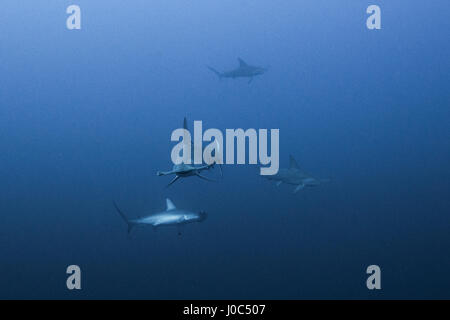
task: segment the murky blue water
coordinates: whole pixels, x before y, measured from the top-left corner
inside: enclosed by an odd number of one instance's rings
[[[449,2],[444,0],[422,1],[205,1],[105,1],[32,1],[2,0],[0,18],[0,298],[290,298],[449,298],[450,190],[449,26]],[[165,188],[171,178],[156,176],[156,171],[170,169],[171,131],[181,126],[184,115],[189,121],[202,120],[205,128],[280,128],[280,165],[288,167],[288,155],[293,154],[302,168],[314,175],[332,180],[329,184],[292,193],[294,186],[276,186],[258,175],[258,166],[224,166],[224,180],[215,184],[191,177]],[[180,208],[208,211],[208,220],[187,226],[179,237],[176,228],[135,230],[128,238],[125,225],[111,204],[114,199],[131,216],[163,210],[167,196]],[[237,56],[254,65],[271,66],[268,73],[254,79],[250,85],[242,79],[219,81],[206,65],[225,71],[237,67]],[[382,267],[382,290],[373,292],[366,289],[366,267],[374,263]],[[82,271],[82,291],[66,290],[66,266],[78,264]],[[82,30],[66,30],[66,9],[72,3],[82,7]],[[366,29],[366,7],[377,3],[382,9],[382,30]]]

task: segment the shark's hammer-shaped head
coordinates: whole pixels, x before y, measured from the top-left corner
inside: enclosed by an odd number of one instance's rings
[[[205,211],[195,212],[187,212],[187,211],[180,217],[181,219],[180,223],[181,222],[187,223],[192,222],[201,222],[207,219],[207,214]]]
[[[255,75],[261,75],[267,72],[268,70],[268,68],[262,67],[254,67],[253,71],[251,72]]]
[[[206,211],[200,211],[198,214],[198,222],[202,222],[207,219],[207,215]]]

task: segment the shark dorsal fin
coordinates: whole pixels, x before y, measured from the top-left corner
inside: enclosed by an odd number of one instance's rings
[[[238,58],[239,63],[240,67],[246,67],[249,65],[247,63],[240,58]]]
[[[187,123],[187,119],[188,118],[184,117],[183,124],[183,129],[187,131],[189,131],[188,128]],[[183,135],[183,140],[185,143],[189,140],[191,139],[188,139],[188,136],[185,131]]]
[[[289,165],[289,169],[300,169],[300,168],[297,163],[293,156],[291,155],[289,155],[289,161],[290,161]]]
[[[183,124],[183,129],[189,132],[189,135],[186,134],[186,132],[183,136],[183,141],[188,145],[186,146],[191,148],[191,163],[193,163],[193,149],[194,145],[192,141],[192,136],[190,136],[190,134],[187,123],[187,119],[188,118],[184,117]]]
[[[167,205],[166,211],[168,211],[176,209],[176,208],[172,201],[168,198],[166,200],[166,207]]]

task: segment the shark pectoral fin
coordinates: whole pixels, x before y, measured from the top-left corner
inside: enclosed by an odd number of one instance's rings
[[[161,171],[157,171],[157,176],[163,176],[173,174],[173,171],[165,171],[167,172]]]
[[[298,185],[294,190],[294,194],[295,193],[304,188],[306,186],[303,184]]]
[[[277,183],[276,181],[276,186],[279,187],[282,183],[282,181],[278,181]]]
[[[133,224],[129,224],[128,227],[127,233],[130,234],[134,226]]]
[[[177,176],[165,187],[168,187],[178,180],[178,179],[181,177]]]
[[[216,182],[215,180],[208,178],[198,173],[196,175],[200,178],[205,180],[208,181],[212,182]]]
[[[184,226],[182,225],[177,225],[177,230],[178,236],[181,236],[184,231]]]
[[[253,80],[253,77],[251,77],[248,82],[249,85]]]

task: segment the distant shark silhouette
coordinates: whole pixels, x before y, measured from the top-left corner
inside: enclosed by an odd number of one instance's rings
[[[214,167],[215,163],[204,165],[198,166],[181,163],[182,164],[177,164],[173,166],[172,170],[168,171],[157,171],[158,176],[172,175],[174,174],[175,176],[171,182],[166,186],[168,187],[174,183],[180,178],[184,178],[192,176],[196,176],[204,180],[215,182],[218,180],[211,179],[202,175],[201,172],[205,170],[208,170]],[[183,127],[184,129],[188,130],[186,117],[184,118]],[[219,163],[219,168],[222,175],[221,166]],[[193,145],[191,141],[191,146],[193,149]]]
[[[265,176],[267,179],[276,181],[276,185],[278,186],[284,183],[297,186],[296,187],[293,192],[295,193],[306,187],[312,187],[317,186],[325,182],[329,182],[329,179],[319,179],[315,178],[308,174],[300,170],[300,168],[292,155],[290,155],[290,165],[288,169],[280,169],[276,175],[269,176]]]
[[[150,225],[155,229],[161,226],[177,226],[179,229],[177,234],[181,235],[181,230],[180,228],[184,225],[191,223],[204,221],[207,217],[206,212],[202,211],[198,213],[180,209],[177,209],[171,200],[167,198],[166,201],[166,210],[164,211],[152,214],[136,219],[129,219],[119,208],[115,202],[114,203],[115,208],[124,221],[127,223],[128,229],[128,234],[130,233],[133,227],[140,225]]]
[[[233,70],[225,72],[220,72],[213,68],[209,66],[207,66],[210,70],[216,74],[220,78],[233,78],[231,79],[240,78],[250,78],[248,83],[252,82],[253,78],[256,76],[264,74],[269,69],[265,68],[256,66],[252,66],[248,64],[240,58],[238,58],[239,63],[239,67]]]

